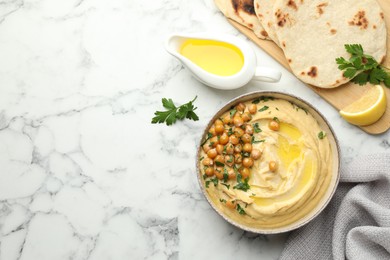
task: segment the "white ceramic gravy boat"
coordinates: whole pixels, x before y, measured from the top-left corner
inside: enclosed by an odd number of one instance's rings
[[[195,33],[189,34],[173,34],[166,39],[165,46],[166,50],[182,62],[193,74],[198,80],[207,85],[218,89],[222,89],[226,90],[239,88],[243,86],[253,79],[254,80],[266,82],[278,82],[281,77],[281,72],[267,67],[257,66],[257,62],[255,52],[247,42],[237,37],[231,35],[225,34]],[[194,39],[211,40],[229,43],[240,49],[244,57],[244,64],[240,71],[233,75],[229,76],[221,76],[213,74],[204,70],[187,58],[180,54],[180,48],[186,39]]]

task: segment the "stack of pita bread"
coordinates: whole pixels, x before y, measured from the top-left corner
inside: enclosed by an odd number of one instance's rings
[[[379,63],[385,59],[386,51],[386,28],[383,11],[376,0],[251,0],[214,0],[217,6],[225,16],[251,29],[259,38],[274,41],[283,51],[293,73],[304,82],[322,88],[333,88],[341,85],[351,80],[344,77],[335,61],[336,57],[344,57],[348,59],[350,56],[344,48],[344,44],[362,44],[365,53],[373,56]]]

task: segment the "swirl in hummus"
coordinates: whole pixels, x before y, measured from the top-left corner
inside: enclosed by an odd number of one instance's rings
[[[199,166],[207,193],[216,206],[226,215],[239,223],[256,228],[272,228],[285,226],[294,222],[306,215],[316,206],[327,190],[332,176],[332,151],[328,138],[317,122],[310,113],[289,101],[267,97],[239,104],[233,107],[214,122],[210,128],[200,151]]]

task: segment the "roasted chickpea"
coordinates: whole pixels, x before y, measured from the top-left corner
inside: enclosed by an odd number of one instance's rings
[[[223,125],[223,121],[220,119],[216,119],[214,123],[215,126],[219,125]]]
[[[236,114],[233,118],[233,122],[234,126],[238,127],[242,126],[244,122],[243,118],[239,115]]]
[[[210,149],[207,153],[207,156],[212,159],[213,159],[217,156],[217,152],[216,148],[212,148],[214,149]]]
[[[217,136],[213,136],[213,137],[209,139],[210,143],[210,147],[216,147],[219,142],[219,141]]]
[[[250,135],[246,133],[245,134],[241,136],[241,140],[245,143],[250,143],[252,139],[251,135]]]
[[[217,135],[216,134],[215,128],[213,125],[211,128],[210,126],[209,133],[213,136]]]
[[[225,165],[231,166],[230,167],[234,165],[234,156],[232,155],[226,155],[225,158]]]
[[[213,176],[214,174],[214,168],[212,167],[207,167],[205,170],[205,174],[208,176]]]
[[[212,148],[209,142],[206,142],[202,147],[204,152],[206,153]]]
[[[269,164],[269,169],[271,172],[275,172],[277,169],[277,163],[274,161],[270,161]]]
[[[224,146],[220,144],[218,144],[215,149],[216,149],[216,150],[218,154],[222,154],[223,152]]]
[[[223,124],[217,124],[219,125],[215,125],[215,132],[217,135],[221,135],[224,131],[225,129]]]
[[[234,180],[236,177],[236,173],[234,169],[232,168],[231,167],[228,171],[228,179],[230,180]]]
[[[235,163],[237,164],[241,164],[242,162],[242,157],[241,153],[237,153],[234,155],[235,159]]]
[[[243,166],[249,168],[253,166],[254,162],[252,158],[245,157],[244,159],[243,157],[242,164]]]
[[[206,157],[207,158],[204,158],[202,162],[204,164],[202,165],[209,166],[213,166],[214,165],[214,161],[210,158]]]
[[[229,136],[225,133],[224,133],[220,136],[219,140],[219,144],[225,145],[226,144],[229,142]]]
[[[277,121],[273,120],[272,119],[269,123],[269,128],[274,131],[278,131],[280,127],[279,123]]]
[[[223,155],[217,155],[214,160],[216,163],[218,162],[223,164],[224,163],[224,159]]]
[[[250,114],[255,114],[257,111],[257,105],[255,104],[251,104],[250,106],[249,104],[248,110]]]
[[[239,138],[244,135],[245,131],[242,129],[238,127],[235,127],[234,132],[235,135]]]
[[[252,158],[255,160],[259,159],[261,157],[262,153],[260,150],[256,149],[252,149],[251,155],[251,159]]]
[[[250,172],[249,168],[243,167],[241,167],[239,171],[243,178],[245,179],[249,177],[250,176]]]
[[[252,135],[254,133],[254,129],[252,125],[248,124],[245,126],[245,133]]]
[[[242,117],[243,121],[246,122],[250,121],[252,117],[250,114],[251,113],[245,112],[244,112],[241,117]]]
[[[223,117],[223,123],[226,125],[228,125],[232,123],[232,121],[233,121],[231,116],[229,115],[231,114],[227,114],[227,115]]]
[[[236,107],[237,111],[244,111],[246,107],[247,106],[243,103],[239,103]]]
[[[237,136],[233,135],[232,134],[229,138],[230,143],[234,144],[232,145],[237,145],[239,142],[239,138]]]
[[[234,200],[227,200],[226,202],[226,206],[231,209],[235,209],[236,207],[236,201]]]
[[[252,144],[250,143],[245,143],[243,147],[243,151],[249,153],[252,151]]]
[[[234,148],[233,144],[229,143],[226,145],[225,151],[227,155],[228,154],[230,155],[234,153]]]
[[[239,153],[241,153],[242,149],[242,145],[241,144],[237,144],[234,148],[234,152]]]
[[[224,179],[223,178],[223,167],[217,167],[214,171],[215,176],[220,180]]]

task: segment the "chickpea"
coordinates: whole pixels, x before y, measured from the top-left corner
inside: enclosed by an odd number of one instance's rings
[[[274,161],[270,161],[269,164],[269,169],[271,172],[275,172],[276,171],[278,167],[277,168],[277,163]]]
[[[206,143],[202,146],[204,152],[207,153],[211,148],[210,142],[209,144],[208,142]]]
[[[232,168],[231,167],[228,171],[228,179],[230,180],[234,180],[236,177],[236,173],[234,169]]]
[[[261,157],[262,153],[260,150],[256,149],[252,149],[251,155],[251,159],[252,158],[255,160],[259,159]]]
[[[209,133],[213,136],[217,135],[216,134],[215,128],[213,125],[211,128],[210,126]]]
[[[221,135],[224,131],[225,129],[223,124],[217,124],[219,125],[215,125],[215,132],[217,135]]]
[[[242,164],[243,166],[249,168],[253,166],[254,162],[252,158],[245,157],[244,159],[243,157]]]
[[[244,121],[242,117],[241,116],[236,114],[233,118],[233,122],[234,126],[239,127],[242,125],[243,125]]]
[[[223,155],[217,155],[214,160],[217,164],[218,161],[218,163],[222,163],[223,164],[224,163],[224,159]]]
[[[207,156],[212,159],[214,159],[217,155],[217,151],[214,147],[213,149],[211,149],[207,152]]]
[[[207,167],[205,170],[205,174],[208,176],[213,176],[214,174],[214,168],[212,167]]]
[[[233,135],[232,134],[229,138],[230,143],[234,144],[232,145],[237,145],[239,142],[239,138],[237,136]]]
[[[224,179],[223,178],[223,167],[217,167],[214,172],[215,176],[220,180]]]
[[[214,125],[215,123],[215,126],[219,125],[223,125],[223,123],[221,119],[216,119]]]
[[[236,110],[239,111],[244,111],[246,107],[247,106],[243,103],[239,103],[236,107]]]
[[[237,164],[241,164],[242,162],[242,157],[241,153],[237,153],[233,156],[235,156],[235,163]]]
[[[210,147],[216,147],[219,142],[218,138],[219,137],[215,136],[209,139],[210,143]]]
[[[234,200],[230,200],[226,201],[226,206],[231,209],[235,209],[236,207],[236,201]]]
[[[245,126],[245,133],[248,133],[246,134],[252,135],[254,133],[254,129],[252,125],[248,124]]]
[[[214,164],[213,160],[212,159],[207,157],[208,158],[204,158],[202,162],[204,164],[202,165],[209,166],[213,166]]]
[[[226,155],[225,158],[225,164],[231,167],[234,165],[234,156],[232,155]]]
[[[246,133],[245,134],[241,136],[241,140],[245,143],[250,143],[252,139],[251,135],[250,135]]]
[[[223,133],[219,138],[219,144],[224,145],[228,143],[229,141],[229,136],[225,133]]]
[[[222,154],[223,152],[224,146],[220,144],[218,144],[215,149],[216,149],[217,153],[218,154]]]
[[[229,142],[226,146],[225,153],[230,155],[234,153],[234,146],[230,143]]]
[[[250,121],[252,117],[250,114],[251,113],[246,112],[244,113],[243,113],[241,117],[242,117],[243,121],[246,122]]]
[[[269,123],[269,128],[274,131],[278,131],[280,127],[279,123],[277,121],[273,120],[272,119]]]
[[[249,168],[243,167],[241,167],[239,171],[243,178],[245,179],[249,177],[250,176],[250,172]]]
[[[257,111],[257,105],[255,104],[251,104],[250,106],[249,104],[248,110],[250,114],[255,114]]]
[[[226,126],[227,125],[232,123],[232,119],[230,115],[231,114],[227,114],[224,118],[223,116],[223,122]]]
[[[248,143],[245,143],[243,147],[243,151],[246,152],[250,153],[252,150],[252,144]]]
[[[234,148],[234,152],[239,153],[241,153],[242,149],[242,145],[241,144],[237,144]]]
[[[244,135],[245,131],[244,133],[244,130],[238,127],[235,127],[234,132],[235,135],[239,138]]]

